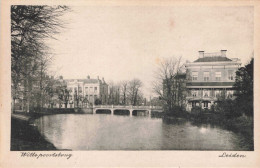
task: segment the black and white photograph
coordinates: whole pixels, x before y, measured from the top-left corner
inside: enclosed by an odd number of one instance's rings
[[[67,1],[40,1],[9,0],[0,3],[0,38],[0,167],[155,167],[259,167],[260,116],[259,91],[259,81],[260,25],[258,19],[260,15],[260,3],[256,1],[181,1],[175,0],[119,1],[115,0],[105,1],[82,0],[77,2]]]
[[[12,5],[10,9],[11,17],[11,130],[10,151],[38,151],[61,150],[75,151],[98,150],[169,150],[214,151],[254,151],[254,110],[253,106],[254,64],[254,8],[249,6],[230,7],[212,6],[205,7],[129,6],[78,6],[56,5]]]

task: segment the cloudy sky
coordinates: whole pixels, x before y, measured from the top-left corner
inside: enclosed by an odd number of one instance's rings
[[[138,78],[142,80],[144,84],[144,93],[148,98],[151,94],[151,84],[154,80],[156,68],[156,61],[163,57],[177,57],[182,56],[183,60],[193,61],[198,58],[198,51],[203,50],[206,52],[217,52],[222,49],[227,49],[227,57],[232,58],[240,58],[243,64],[248,62],[253,51],[253,7],[154,7],[150,6],[128,7],[118,7],[98,6],[86,7],[71,7],[72,11],[63,17],[67,23],[67,28],[63,30],[56,40],[50,42],[55,54],[51,69],[58,75],[62,75],[66,78],[84,78],[88,75],[94,78],[99,77],[104,77],[106,81],[112,81],[116,82]]]

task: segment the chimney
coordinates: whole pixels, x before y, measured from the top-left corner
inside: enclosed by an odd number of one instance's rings
[[[226,57],[226,51],[228,50],[221,50],[221,57]]]
[[[105,83],[104,78],[103,76],[102,78],[102,82]]]
[[[204,51],[198,51],[199,53],[199,58],[203,58],[204,56]]]
[[[87,79],[90,79],[90,76],[88,74]]]

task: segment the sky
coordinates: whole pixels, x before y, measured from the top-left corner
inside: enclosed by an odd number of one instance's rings
[[[152,92],[152,84],[155,79],[155,72],[158,67],[157,63],[159,59],[170,57],[182,57],[183,63],[187,60],[192,62],[198,58],[198,51],[202,50],[206,52],[217,52],[224,49],[227,50],[227,58],[240,58],[243,65],[248,63],[253,52],[254,21],[253,8],[249,6],[241,7],[185,7],[145,6],[85,6],[71,6],[72,11],[66,14],[61,18],[67,23],[66,28],[62,30],[60,34],[56,36],[57,40],[48,41],[54,53],[53,61],[51,65],[51,71],[58,75],[62,75],[65,79],[80,78],[86,78],[89,74],[91,78],[104,77],[105,81],[114,83],[135,78],[140,79],[143,83],[143,90],[145,97],[155,96]]]

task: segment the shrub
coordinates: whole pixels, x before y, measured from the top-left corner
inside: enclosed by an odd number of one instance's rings
[[[99,105],[103,103],[102,102],[100,99],[96,99],[95,101],[95,105]]]
[[[202,108],[199,106],[194,106],[196,107],[192,107],[191,112],[191,113],[195,115],[199,115],[202,111]]]
[[[165,116],[175,117],[179,117],[186,118],[188,117],[189,113],[187,113],[183,107],[178,106],[174,106],[170,111],[166,111]]]
[[[227,119],[230,119],[238,117],[242,115],[237,108],[234,101],[230,99],[225,99],[218,101],[217,106],[216,104],[214,111],[215,109],[215,112],[220,114],[222,116]]]

